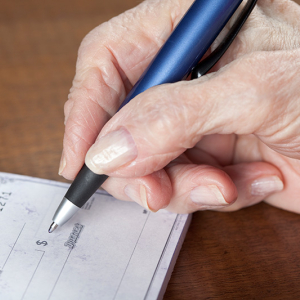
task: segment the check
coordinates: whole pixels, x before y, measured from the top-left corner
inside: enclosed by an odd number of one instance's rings
[[[117,200],[105,192],[99,190],[69,222],[51,234],[47,231],[53,214],[69,185],[58,182],[4,173],[0,173],[0,300],[86,299],[157,299],[162,297],[190,220],[190,216],[174,214],[163,210],[157,213],[152,213],[136,204]]]

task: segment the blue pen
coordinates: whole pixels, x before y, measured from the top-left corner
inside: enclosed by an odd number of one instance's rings
[[[173,83],[184,79],[192,70],[204,55],[240,4],[243,0],[196,0],[184,16],[148,67],[128,95],[119,109],[120,109],[137,95],[154,86],[166,83]],[[62,225],[70,219],[87,201],[103,183],[109,176],[95,174],[84,165],[73,182],[55,213],[50,227],[48,232],[53,232],[57,227]]]

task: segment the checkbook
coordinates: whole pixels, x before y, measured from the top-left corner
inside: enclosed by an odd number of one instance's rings
[[[132,202],[119,201],[104,191],[99,189],[78,213],[62,227],[49,234],[48,230],[49,224],[56,209],[70,184],[0,172],[0,300],[13,300],[108,299],[147,299],[162,299],[186,233],[191,220],[191,215],[181,215],[162,210],[156,213],[151,212]]]

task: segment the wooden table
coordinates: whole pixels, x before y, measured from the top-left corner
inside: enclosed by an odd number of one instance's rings
[[[115,15],[137,4],[138,0],[112,0],[108,1],[92,0],[55,1],[21,0],[8,1],[1,0],[0,13],[0,171],[34,176],[56,180],[64,180],[57,173],[61,153],[64,128],[63,121],[63,107],[74,75],[77,50],[82,39],[92,28]],[[264,204],[260,204],[234,213],[200,212],[195,213],[168,287],[164,299],[300,299],[300,216],[277,209]]]

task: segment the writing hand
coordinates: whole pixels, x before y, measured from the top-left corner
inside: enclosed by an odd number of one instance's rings
[[[76,75],[65,110],[66,118],[66,129],[61,167],[61,174],[70,179],[74,178],[84,161],[85,154],[97,138],[96,142],[88,152],[86,162],[92,171],[111,175],[103,187],[119,199],[133,200],[155,211],[166,206],[171,210],[184,213],[201,209],[234,210],[264,200],[279,207],[299,212],[297,197],[299,190],[296,183],[299,179],[299,81],[296,75],[300,65],[299,40],[299,7],[291,1],[278,1],[261,1],[237,39],[212,73],[198,80],[182,82],[155,87],[136,97],[110,120],[130,88],[134,84],[192,1],[179,1],[176,6],[173,1],[146,1],[136,8],[96,28],[84,40],[79,51]]]

